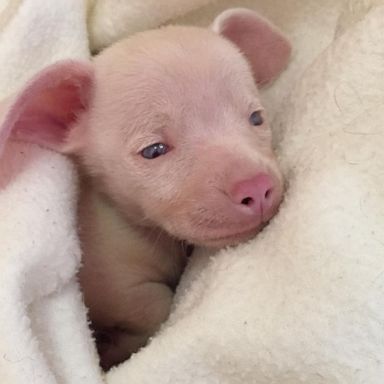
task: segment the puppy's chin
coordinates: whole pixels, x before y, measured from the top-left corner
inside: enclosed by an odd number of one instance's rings
[[[187,243],[199,246],[218,249],[226,247],[234,246],[252,239],[261,231],[265,224],[261,223],[256,223],[250,226],[234,228],[229,229],[224,227],[219,229],[205,228],[201,227],[197,228],[189,227],[191,228],[179,228],[171,230],[167,229],[166,231],[173,237],[187,242]]]
[[[220,235],[214,234],[210,236],[208,232],[205,236],[200,238],[190,239],[189,241],[197,245],[210,248],[221,248],[235,246],[239,244],[250,240],[253,238],[261,231],[262,227],[261,225],[257,226],[257,227],[250,229],[237,232],[228,233]]]

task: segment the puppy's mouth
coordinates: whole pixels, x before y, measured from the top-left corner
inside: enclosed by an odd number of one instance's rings
[[[206,247],[219,248],[230,246],[234,246],[240,243],[251,239],[257,235],[261,231],[265,224],[259,224],[259,225],[248,228],[238,231],[226,232],[214,234],[207,234],[201,237],[197,237],[193,239],[189,239],[190,242],[194,244]]]

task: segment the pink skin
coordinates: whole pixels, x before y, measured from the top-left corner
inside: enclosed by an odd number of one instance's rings
[[[261,173],[255,177],[238,183],[231,189],[229,196],[233,203],[237,205],[245,214],[248,214],[252,217],[256,216],[259,217],[261,222],[264,222],[274,214],[276,207],[276,200],[277,200],[274,180],[269,174]]]
[[[142,33],[113,45],[95,58],[93,64],[73,61],[57,63],[38,74],[15,99],[3,117],[0,138],[11,132],[14,138],[31,141],[72,156],[77,163],[83,178],[79,207],[80,233],[84,255],[80,279],[92,321],[97,328],[115,328],[113,347],[102,348],[102,364],[106,368],[123,360],[142,345],[168,315],[172,294],[168,286],[176,284],[185,261],[174,238],[200,245],[218,247],[237,244],[254,236],[277,211],[283,192],[283,182],[271,145],[271,132],[261,104],[257,84],[267,84],[285,68],[290,54],[290,45],[280,32],[268,22],[251,11],[237,9],[226,11],[217,17],[211,30],[189,27],[168,27]],[[143,159],[142,150],[155,143],[165,143],[170,150],[155,159]],[[250,122],[250,114],[259,110],[265,122],[255,127]]]

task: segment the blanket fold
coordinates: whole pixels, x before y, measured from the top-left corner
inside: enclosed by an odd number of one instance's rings
[[[29,144],[10,143],[3,149],[9,132],[2,132],[0,147],[0,266],[0,381],[5,384],[39,383],[43,384],[70,383],[102,383],[102,377],[98,367],[95,349],[87,323],[86,312],[75,277],[80,263],[80,251],[76,228],[76,177],[72,164],[62,156]],[[76,0],[58,0],[50,8],[45,0],[26,0],[15,3],[9,2],[4,11],[10,18],[7,22],[2,18],[0,41],[0,74],[1,82],[0,95],[5,97],[18,90],[28,78],[48,64],[64,58],[80,58],[85,59],[89,57],[84,4]]]

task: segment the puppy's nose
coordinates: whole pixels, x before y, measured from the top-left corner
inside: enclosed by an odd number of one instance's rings
[[[264,218],[265,213],[269,211],[275,203],[275,184],[273,178],[269,175],[265,173],[261,173],[252,178],[241,181],[234,185],[230,192],[229,196],[234,204],[248,207],[252,213]]]

